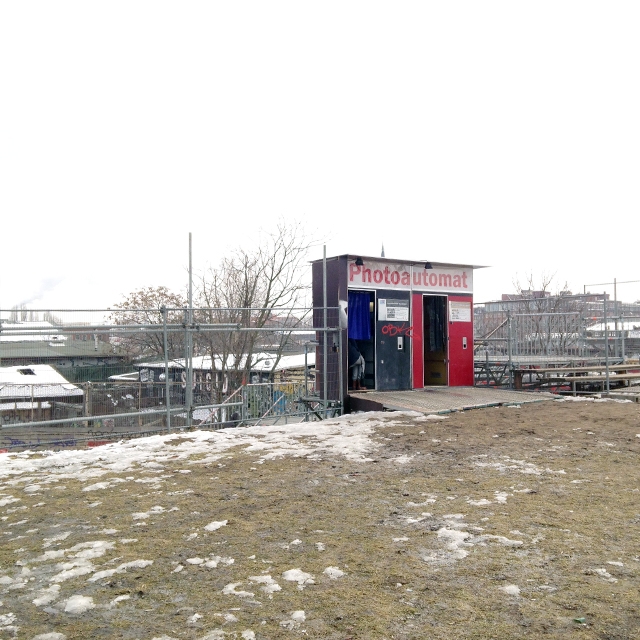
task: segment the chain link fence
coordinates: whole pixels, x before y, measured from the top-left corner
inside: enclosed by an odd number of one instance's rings
[[[549,369],[608,366],[626,362],[637,363],[640,351],[640,318],[619,314],[615,302],[602,295],[588,294],[560,296],[477,304],[474,310],[474,356],[476,385],[519,386],[522,371],[534,372],[538,370],[545,372]],[[530,380],[539,379],[531,373]]]
[[[337,309],[232,309],[160,309],[0,311],[0,449],[76,446],[93,446],[113,440],[147,434],[198,428],[212,429],[235,426],[322,419],[342,413],[342,395],[324,395],[339,388],[341,339]],[[323,367],[325,348],[330,357],[328,365]]]

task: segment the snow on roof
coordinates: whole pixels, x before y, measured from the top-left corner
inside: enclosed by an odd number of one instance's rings
[[[630,318],[623,318],[617,321],[617,329],[627,331],[640,330],[640,318],[628,317]],[[603,332],[605,329],[605,322],[599,322],[587,327],[587,331]],[[608,320],[606,324],[609,331],[614,331],[616,328],[616,320]]]
[[[109,381],[120,381],[135,382],[139,380],[139,371],[134,371],[136,372],[131,372],[109,376]]]
[[[305,354],[298,354],[294,355],[281,356],[276,366],[276,370],[285,370],[297,368],[303,368],[305,365]],[[272,371],[275,361],[275,356],[272,354],[262,354],[274,356],[270,359],[262,360],[254,365],[253,369],[257,371]],[[315,366],[315,351],[314,351],[307,354],[306,363],[307,361],[307,366]]]
[[[0,412],[4,412],[18,410],[28,410],[41,408],[43,409],[47,409],[51,408],[51,404],[47,401],[39,402],[26,402],[10,402],[0,403]]]
[[[42,364],[8,367],[0,367],[0,398],[35,398],[69,396],[82,396],[84,391],[70,383],[50,365]]]
[[[263,372],[272,371],[277,358],[277,354],[263,352],[254,354],[253,359],[252,371],[261,371]],[[304,367],[305,359],[305,354],[281,356],[276,366],[276,370],[285,370]],[[219,371],[222,367],[222,358],[218,356],[214,356],[214,367],[211,366],[211,356],[197,356],[193,358],[193,369],[208,371],[213,369]],[[133,365],[139,368],[164,368],[164,360],[140,363]],[[184,368],[185,364],[184,358],[179,359],[173,359],[169,361],[169,368],[178,369]],[[307,355],[307,366],[315,366],[315,352],[309,352]],[[235,356],[229,355],[227,359],[227,368],[234,368],[235,364]],[[244,367],[245,357],[240,361],[240,367]]]
[[[51,342],[58,342],[68,340],[65,336],[60,334],[59,330],[54,325],[47,321],[11,322],[3,321],[0,325],[0,342],[22,342],[26,341]],[[50,332],[42,332],[42,329],[50,329]],[[30,334],[30,330],[37,332]]]

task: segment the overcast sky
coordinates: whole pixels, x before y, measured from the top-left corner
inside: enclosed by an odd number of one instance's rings
[[[3,2],[0,6],[0,309],[26,301],[32,308],[105,308],[120,300],[121,295],[150,284],[180,290],[186,283],[189,230],[193,233],[194,265],[198,270],[282,218],[303,219],[326,240],[327,254],[379,255],[383,241],[387,257],[491,266],[475,273],[476,301],[495,299],[529,274],[556,273],[558,282],[580,292],[584,284],[640,279],[640,37],[640,2],[477,2],[313,2],[134,2],[83,2]],[[619,299],[640,300],[639,283],[618,286]],[[309,258],[323,256],[320,243]]]

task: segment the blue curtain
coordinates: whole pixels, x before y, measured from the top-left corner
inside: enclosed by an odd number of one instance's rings
[[[350,292],[348,294],[348,335],[350,339],[361,340],[367,340],[371,339],[370,311],[370,294],[361,292]]]

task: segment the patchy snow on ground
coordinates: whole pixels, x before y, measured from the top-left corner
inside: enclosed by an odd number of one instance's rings
[[[34,456],[30,451],[3,455],[0,479],[23,476],[20,482],[35,481],[36,476],[27,478],[25,474],[39,474],[38,483],[46,490],[46,485],[66,479],[92,480],[113,473],[122,473],[132,470],[134,466],[159,467],[170,459],[194,464],[190,457],[202,455],[197,464],[205,465],[220,461],[230,448],[243,447],[247,453],[256,453],[258,462],[290,455],[320,457],[324,454],[340,455],[352,460],[369,460],[368,455],[381,446],[370,437],[377,428],[398,426],[389,415],[415,418],[414,412],[397,412],[393,414],[385,413],[366,413],[352,414],[328,421],[235,428],[212,431],[197,431],[181,434],[158,435],[110,444],[87,450],[67,450]],[[126,480],[119,478],[108,478],[85,486],[83,491],[100,492]],[[14,502],[20,499],[9,495],[1,500],[0,506]]]
[[[376,429],[394,427],[407,418],[430,420],[441,418],[406,412],[393,414],[362,413],[320,422],[252,427],[159,435],[114,443],[87,450],[65,450],[57,452],[23,452],[3,455],[0,470],[0,507],[13,512],[25,510],[20,493],[47,497],[49,492],[61,487],[65,480],[83,482],[82,492],[102,498],[86,505],[93,509],[109,499],[109,492],[130,482],[145,486],[151,491],[160,489],[172,475],[163,473],[165,463],[224,467],[230,448],[243,448],[255,465],[287,456],[321,459],[326,456],[340,456],[349,460],[369,462],[370,457],[382,444],[371,436]],[[113,538],[119,531],[104,525],[99,536],[77,544],[63,546],[72,531],[64,531],[42,538],[40,555],[31,558],[17,559],[17,567],[0,567],[0,588],[6,591],[31,590],[29,601],[36,606],[58,616],[80,616],[94,609],[117,609],[130,599],[130,595],[119,595],[98,603],[90,595],[65,591],[65,586],[71,579],[84,578],[88,586],[131,571],[153,571],[154,559],[142,557],[132,561],[116,563],[117,557],[105,563],[104,557],[117,551],[117,546],[137,543],[136,537]],[[270,599],[283,589],[274,576],[264,573],[226,584],[221,593],[242,601],[253,602],[258,593]],[[212,553],[201,557],[195,556],[173,563],[172,573],[211,569],[235,563],[234,558]],[[166,516],[170,510],[159,504],[142,511],[130,511],[131,527],[146,527],[153,519]],[[316,578],[301,567],[293,567],[280,574],[283,581],[295,584],[300,591],[316,583]],[[19,613],[1,611],[0,630],[15,635],[22,633]],[[298,610],[281,622],[283,628],[302,632],[306,612]],[[323,579],[333,581],[344,579],[346,574],[341,567],[329,566],[323,571]],[[210,534],[228,528],[229,520],[213,520],[201,528]],[[40,640],[62,640],[64,635],[53,632],[39,635]],[[27,517],[6,524],[15,529],[29,524]],[[198,626],[201,614],[194,612],[186,623],[191,626]],[[246,628],[240,636],[247,640],[255,639],[255,631]],[[225,634],[215,629],[202,638],[222,638]],[[187,531],[183,537],[189,541],[198,537],[198,531]],[[303,540],[295,539],[286,548],[302,548]],[[406,464],[412,456],[398,456],[395,464]],[[325,550],[325,542],[315,542],[315,550]],[[35,535],[39,529],[29,529],[28,534]],[[141,472],[155,475],[140,477]],[[186,467],[179,473],[191,473]]]
[[[383,445],[381,434],[401,438],[407,417],[427,430],[427,422],[447,418],[402,412],[353,414],[329,421],[167,434],[125,441],[87,450],[4,454],[0,468],[0,507],[3,511],[5,541],[25,535],[38,536],[38,551],[29,558],[22,548],[10,565],[0,566],[0,593],[24,593],[23,600],[57,619],[95,615],[99,610],[114,615],[133,603],[132,595],[114,593],[101,597],[92,591],[103,580],[156,573],[161,559],[135,552],[136,534],[155,521],[172,518],[174,509],[153,502],[163,500],[155,495],[144,506],[128,503],[125,526],[106,519],[79,543],[65,523],[55,535],[41,533],[29,523],[29,511],[46,503],[26,507],[23,503],[41,498],[46,501],[66,481],[79,481],[90,508],[109,504],[110,493],[133,485],[151,492],[170,488],[168,465],[181,467],[173,472],[188,475],[197,465],[207,467],[213,484],[230,457],[242,449],[253,472],[259,465],[286,457],[305,457],[313,461],[336,457],[369,464]],[[470,489],[471,483],[454,475],[449,494],[403,493],[393,505],[398,535],[388,535],[388,545],[401,554],[420,539],[419,557],[437,571],[457,563],[471,563],[470,555],[491,548],[503,555],[525,553],[537,542],[533,535],[512,529],[508,536],[489,533],[488,514],[506,509],[533,492],[513,478],[528,482],[565,478],[565,471],[529,462],[516,450],[515,457],[494,453],[480,453],[475,448],[465,462],[476,473],[482,472],[497,477],[497,489]],[[215,590],[228,597],[232,607],[274,605],[289,590],[302,600],[281,608],[275,626],[302,636],[313,622],[312,610],[301,598],[311,598],[314,587],[337,589],[353,580],[355,569],[330,556],[332,543],[324,531],[291,532],[277,544],[297,555],[278,569],[251,547],[239,554],[221,545],[234,535],[235,520],[212,520],[217,514],[203,512],[199,521],[179,532],[179,540],[213,540],[212,546],[173,557],[165,573],[175,579],[197,580],[197,573],[231,567],[239,572],[220,581]],[[64,635],[53,632],[30,636],[21,620],[19,608],[0,608],[0,632],[29,640],[65,640]],[[601,563],[619,576],[623,562],[605,559],[583,565],[595,581],[614,584],[617,580]],[[219,629],[204,629],[197,640],[231,637],[253,640],[261,635],[257,627],[229,632]],[[394,453],[387,460],[392,468],[407,467],[421,452]],[[206,612],[201,609],[184,616],[186,626],[198,629]],[[325,552],[321,566],[311,567],[304,551]],[[514,584],[499,587],[501,596],[520,597],[520,587]],[[221,624],[237,624],[240,619],[230,611],[218,614]],[[440,444],[442,440],[425,435],[425,447]],[[169,636],[149,634],[140,640],[169,640]],[[194,493],[189,489],[181,491],[165,491],[165,496]],[[122,544],[135,554],[124,562]],[[578,485],[589,480],[567,478],[566,483]],[[355,483],[355,473],[340,475],[346,481]],[[307,606],[307,610],[290,610],[297,606]],[[612,551],[608,557],[625,557]],[[240,567],[250,559],[250,569]],[[527,598],[530,585],[522,587]],[[108,525],[122,526],[122,532]],[[539,589],[555,589],[542,584]]]

